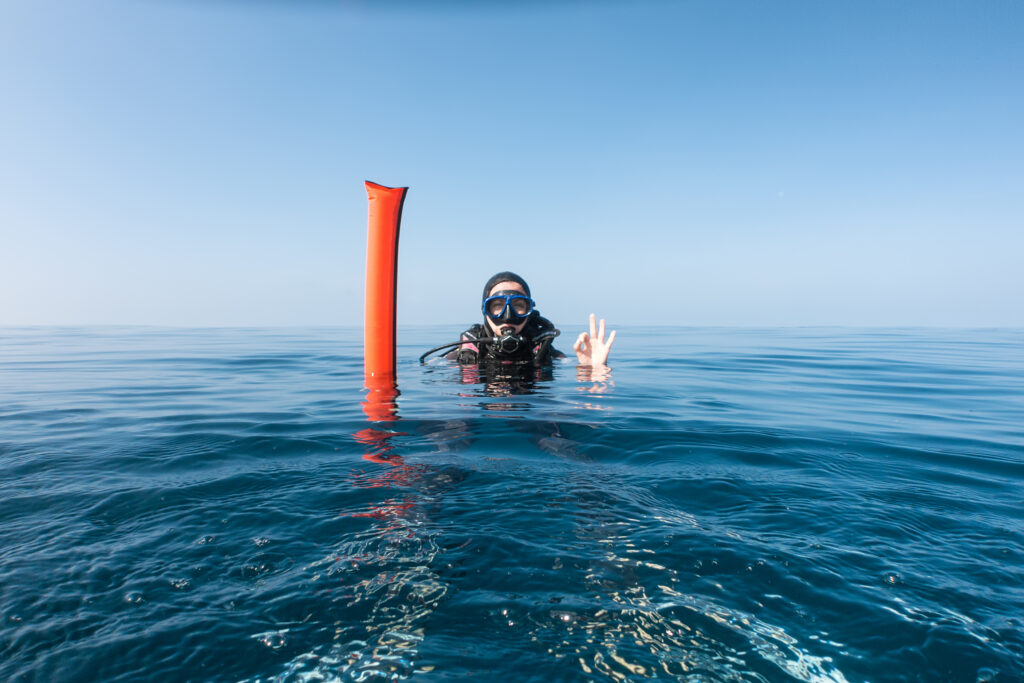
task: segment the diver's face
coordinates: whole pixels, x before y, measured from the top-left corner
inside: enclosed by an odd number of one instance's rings
[[[503,333],[509,331],[515,334],[519,334],[525,326],[527,319],[515,325],[510,324],[506,322],[497,322],[486,316],[487,324],[494,334],[499,336]],[[512,281],[506,281],[498,283],[492,287],[487,296],[491,296],[500,291],[517,291],[521,293],[525,296],[527,294],[520,284]]]

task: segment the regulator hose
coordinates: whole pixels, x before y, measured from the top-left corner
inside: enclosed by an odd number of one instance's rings
[[[502,345],[503,341],[509,339],[512,335],[472,338],[467,338],[435,347],[422,354],[419,358],[420,364],[424,364],[427,357],[437,352],[467,343],[485,343]],[[532,343],[550,344],[561,332],[556,329],[551,329],[543,332],[532,338]]]

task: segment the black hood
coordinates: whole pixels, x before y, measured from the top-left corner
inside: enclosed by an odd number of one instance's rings
[[[482,301],[487,298],[489,293],[494,286],[499,283],[508,281],[515,282],[521,285],[527,297],[532,297],[529,286],[525,280],[517,274],[507,271],[503,271],[492,276],[487,282],[484,287],[482,295]]]

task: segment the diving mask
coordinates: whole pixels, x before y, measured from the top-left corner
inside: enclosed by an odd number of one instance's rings
[[[500,291],[485,299],[482,306],[484,314],[493,321],[517,324],[531,314],[534,308],[534,303],[532,299],[520,292],[513,290]]]

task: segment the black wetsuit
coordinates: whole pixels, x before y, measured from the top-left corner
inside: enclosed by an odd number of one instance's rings
[[[529,343],[524,343],[519,351],[513,354],[501,353],[495,344],[484,342],[467,342],[445,356],[446,358],[457,360],[461,365],[471,365],[484,363],[503,362],[523,363],[530,362],[535,365],[544,365],[565,355],[551,345],[552,338],[546,339],[538,343],[531,341],[543,332],[556,329],[550,321],[534,312],[520,334]],[[462,333],[461,339],[475,339],[483,337],[493,337],[494,333],[490,328],[482,324],[476,324]]]

